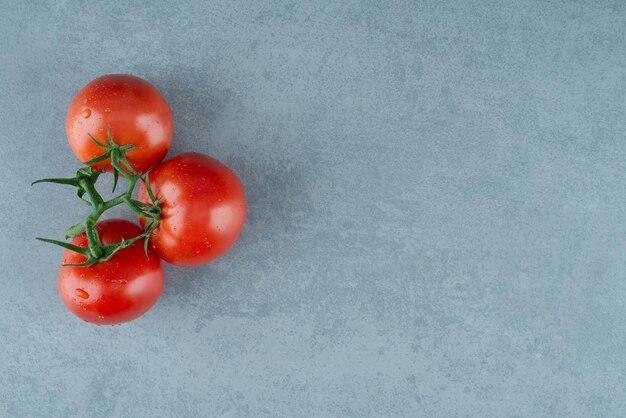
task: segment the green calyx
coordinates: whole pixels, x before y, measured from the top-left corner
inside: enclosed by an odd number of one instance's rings
[[[31,185],[39,183],[52,183],[68,185],[76,187],[79,199],[92,208],[91,213],[79,223],[69,228],[66,234],[66,239],[73,238],[81,233],[85,232],[88,242],[88,247],[80,247],[67,242],[37,237],[41,241],[54,244],[78,253],[86,257],[86,261],[80,264],[64,264],[64,266],[72,266],[83,267],[110,260],[116,252],[131,245],[137,241],[143,239],[146,256],[151,233],[158,227],[161,216],[161,208],[151,189],[147,174],[143,176],[132,168],[126,157],[125,153],[134,148],[133,144],[121,146],[116,144],[111,136],[109,127],[107,131],[107,144],[100,142],[90,135],[91,140],[104,149],[104,154],[84,163],[87,167],[80,168],[73,178],[49,178],[36,181]],[[129,239],[124,239],[115,244],[105,245],[100,241],[96,226],[97,222],[105,211],[124,203],[129,206],[135,213],[146,219],[143,233],[136,237]],[[127,189],[121,194],[109,200],[105,201],[96,189],[95,185],[99,177],[104,171],[95,170],[90,166],[109,159],[113,170],[114,180],[113,193],[116,188],[120,175],[128,181]],[[148,194],[151,200],[150,204],[133,199],[132,194],[139,179],[145,181]]]

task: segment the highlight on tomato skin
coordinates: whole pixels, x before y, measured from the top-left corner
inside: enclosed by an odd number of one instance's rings
[[[237,175],[228,167],[212,157],[198,153],[183,153],[155,167],[148,175],[151,188],[159,202],[162,211],[159,225],[150,237],[150,242],[155,252],[166,262],[180,266],[193,266],[210,262],[225,253],[236,241],[244,224],[246,211],[246,201],[243,187]],[[138,199],[143,202],[150,203],[145,183],[141,183]],[[140,224],[145,225],[146,219],[140,217]]]
[[[116,325],[136,319],[146,313],[157,301],[162,293],[164,282],[164,273],[161,260],[150,248],[146,257],[141,239],[128,247],[121,249],[109,260],[85,267],[62,266],[58,279],[58,290],[63,303],[73,314],[85,321],[100,325]],[[144,232],[137,224],[121,219],[112,219],[99,222],[96,228],[103,244],[107,245],[140,235]],[[84,256],[70,250],[65,250],[62,264],[78,264],[86,260]],[[83,232],[72,240],[72,244],[82,247],[87,247],[87,238]]]
[[[173,136],[173,119],[169,105],[159,90],[147,81],[136,76],[125,74],[113,74],[102,76],[90,82],[77,93],[72,100],[68,109],[66,119],[66,132],[69,144],[77,158],[83,163],[103,154],[103,149],[90,139],[89,134],[102,143],[107,143],[107,130],[110,126],[112,136],[118,145],[134,144],[135,148],[127,152],[126,156],[134,169],[140,172],[145,172],[164,158],[169,150]],[[111,170],[110,159],[103,162],[94,164],[93,168]]]

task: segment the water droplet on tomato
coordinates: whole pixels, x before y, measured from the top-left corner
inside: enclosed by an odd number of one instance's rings
[[[87,119],[88,118],[91,116],[91,110],[87,108],[82,111],[82,114],[83,118]]]
[[[110,113],[111,111],[111,109],[109,108],[105,108],[104,111],[106,113]]]
[[[85,289],[77,288],[75,291],[76,296],[85,299],[89,298],[89,293],[84,290]]]
[[[100,319],[104,319],[105,317],[101,315],[99,315],[98,318]]]

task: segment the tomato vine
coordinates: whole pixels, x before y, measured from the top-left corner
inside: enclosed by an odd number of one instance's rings
[[[144,175],[133,168],[126,158],[126,152],[134,148],[133,144],[120,146],[116,144],[110,133],[110,125],[107,131],[107,143],[100,142],[90,135],[90,139],[105,150],[103,154],[84,163],[87,167],[80,168],[74,177],[68,178],[48,178],[35,181],[32,185],[40,183],[53,183],[74,186],[77,190],[77,195],[80,200],[92,208],[91,212],[82,221],[68,229],[65,239],[72,238],[84,232],[87,238],[88,247],[80,247],[64,241],[38,237],[35,239],[57,245],[83,255],[86,259],[83,263],[75,264],[62,264],[66,266],[83,267],[110,260],[115,253],[139,240],[144,239],[144,250],[147,255],[150,234],[158,227],[161,216],[161,208],[150,187],[148,176],[149,172]],[[146,219],[143,233],[133,238],[123,239],[115,244],[105,245],[101,242],[96,225],[98,221],[104,212],[121,204],[125,204],[140,216]],[[125,191],[112,199],[105,201],[95,187],[98,177],[106,171],[94,170],[91,165],[110,159],[114,178],[113,191],[115,191],[120,176],[124,177],[128,183]],[[138,180],[144,180],[151,202],[146,203],[133,199],[132,195]]]

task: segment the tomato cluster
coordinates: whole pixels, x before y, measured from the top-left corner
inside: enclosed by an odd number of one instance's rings
[[[246,202],[243,187],[236,173],[216,159],[197,153],[184,153],[162,162],[170,147],[174,133],[171,109],[161,93],[147,81],[131,75],[106,75],[92,81],[76,94],[69,107],[66,120],[66,132],[70,146],[77,158],[87,166],[71,179],[47,179],[41,180],[77,186],[79,197],[92,206],[92,213],[85,220],[68,231],[69,243],[42,239],[65,247],[58,285],[60,296],[70,311],[83,320],[97,324],[118,324],[132,320],[142,315],[156,303],[163,289],[164,275],[161,260],[180,266],[196,266],[213,260],[226,252],[237,239],[245,220]],[[126,194],[105,202],[93,187],[97,177],[106,171],[114,173],[116,185],[119,176],[126,178],[129,184]],[[142,227],[123,219],[99,220],[100,215],[109,208],[122,203],[128,204],[137,214]],[[141,184],[136,199],[132,196],[136,181]]]

